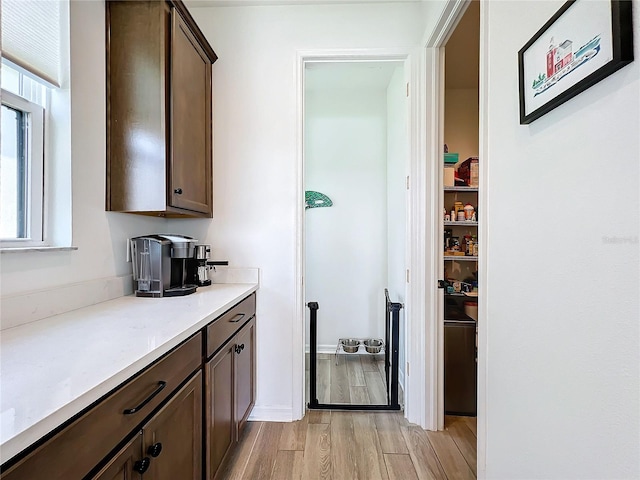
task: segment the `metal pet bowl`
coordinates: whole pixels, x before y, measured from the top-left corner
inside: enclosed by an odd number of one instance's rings
[[[365,350],[369,353],[375,354],[379,353],[382,349],[383,345],[383,341],[379,339],[368,339],[363,342],[365,346]]]
[[[340,342],[344,351],[347,353],[356,353],[358,350],[360,343],[361,342],[357,339],[342,339]]]

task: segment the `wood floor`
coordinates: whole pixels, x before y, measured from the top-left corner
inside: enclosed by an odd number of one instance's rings
[[[339,403],[365,405],[372,404],[387,404],[387,399],[384,360],[384,355],[337,354],[318,354],[317,363],[317,394],[319,403],[330,403],[335,404]],[[309,377],[309,372],[307,368],[307,385]],[[307,399],[310,393],[307,389]]]
[[[349,480],[424,480],[429,479],[460,480],[476,478],[476,418],[462,417],[446,417],[445,432],[429,432],[407,422],[401,412],[354,412],[309,410],[304,419],[293,423],[248,422],[242,435],[240,444],[221,473],[223,479],[262,480],[316,479]]]

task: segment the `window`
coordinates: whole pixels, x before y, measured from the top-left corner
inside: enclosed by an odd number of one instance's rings
[[[44,1],[34,0],[2,0],[1,30],[2,54],[1,72],[0,179],[0,248],[3,252],[25,248],[71,248],[71,175],[69,47],[69,4],[67,0]]]
[[[44,133],[44,107],[6,90],[2,90],[0,181],[0,236],[3,246],[31,246],[44,244],[43,231]],[[29,82],[19,81],[22,75],[18,72],[18,91]],[[33,90],[39,93],[41,99],[43,86]],[[9,67],[3,66],[3,79],[5,71]]]

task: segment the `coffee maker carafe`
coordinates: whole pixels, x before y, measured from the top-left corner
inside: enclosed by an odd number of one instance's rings
[[[149,297],[182,296],[196,292],[197,285],[190,278],[188,274],[189,261],[194,258],[195,245],[198,240],[182,235],[166,235],[155,234],[131,238],[134,286],[136,296]]]

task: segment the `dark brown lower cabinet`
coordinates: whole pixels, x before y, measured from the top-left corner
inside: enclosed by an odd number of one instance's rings
[[[255,294],[251,294],[187,340],[125,382],[77,418],[71,420],[54,435],[35,444],[28,450],[0,466],[0,480],[199,480],[205,479],[222,478],[220,467],[236,444],[255,402],[255,337],[256,333]]]
[[[230,341],[207,362],[205,368],[206,410],[205,415],[207,455],[206,468],[206,479],[222,478],[223,465],[228,454],[237,442],[255,402],[255,329],[256,321],[254,316],[234,335]]]
[[[233,411],[233,386],[234,382],[233,369],[233,360],[235,344],[231,342],[216,354],[205,366],[206,376],[206,424],[207,464],[206,468],[207,474],[207,479],[213,479],[223,460],[233,444],[235,439],[235,433]]]
[[[140,432],[117,453],[92,479],[93,480],[142,480],[142,475],[135,470],[142,466],[142,436]]]
[[[255,403],[255,330],[256,326],[254,317],[238,334],[236,339],[235,358],[234,386],[235,398],[235,415],[234,415],[236,434],[236,439],[239,437],[246,423],[248,417]]]
[[[130,480],[146,478],[157,480],[202,480],[202,430],[201,426],[202,412],[202,375],[199,370],[171,399],[168,403],[157,412],[143,427],[140,433],[135,436],[92,480]]]
[[[173,401],[182,384],[196,371],[200,372],[202,363],[202,333],[198,332],[159,360],[122,385],[52,437],[9,466],[5,464],[0,467],[0,480],[80,480],[92,474],[104,461],[108,462],[112,451],[144,426],[147,418],[157,414],[156,410]]]
[[[200,370],[192,378],[143,428],[143,454],[150,458],[150,467],[143,477],[155,480],[201,480],[202,476],[202,374]]]

